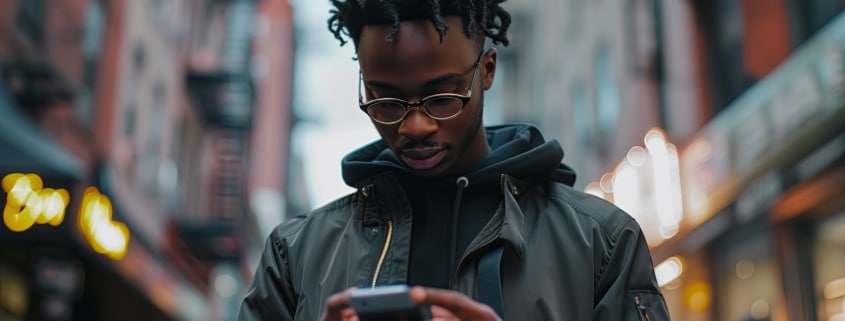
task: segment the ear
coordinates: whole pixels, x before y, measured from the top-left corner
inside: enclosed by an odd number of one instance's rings
[[[496,69],[497,57],[497,52],[495,48],[491,48],[485,53],[480,62],[481,66],[480,65],[482,76],[482,86],[485,91],[492,87]]]

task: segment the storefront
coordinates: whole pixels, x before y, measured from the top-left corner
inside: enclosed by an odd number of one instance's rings
[[[62,320],[208,320],[208,300],[166,263],[164,259],[141,240],[131,236],[132,227],[123,224],[119,204],[112,205],[106,191],[97,190],[105,184],[89,172],[98,169],[85,163],[66,151],[29,118],[23,115],[8,96],[0,82],[0,178],[2,182],[0,206],[3,210],[3,221],[0,225],[0,321],[37,320],[41,321]]]
[[[814,288],[813,295],[817,304],[815,314],[816,318],[820,320],[839,321],[845,320],[845,268],[845,219],[845,209],[839,213],[818,221],[814,227],[812,245],[812,266],[813,280],[812,284]]]
[[[845,319],[845,243],[844,202],[841,192],[845,186],[845,70],[845,20],[841,16],[800,48],[777,70],[748,90],[715,119],[689,144],[681,148],[680,162],[684,211],[679,234],[652,249],[658,264],[669,258],[679,258],[688,263],[663,287],[672,310],[679,320],[819,320],[832,321]]]
[[[792,308],[797,311],[799,303],[803,304],[801,313],[790,313],[790,317],[810,320],[845,321],[845,199],[842,195],[845,184],[845,134],[844,132],[795,163],[784,175],[791,178],[797,183],[779,197],[772,207],[772,218],[776,225],[776,230],[785,240],[781,246],[785,250],[780,261],[785,271],[791,271],[799,277],[791,279],[785,288],[791,293],[795,293]]]
[[[766,320],[845,321],[845,199],[841,191],[845,190],[845,17],[840,16],[799,48],[776,70],[747,90],[687,143],[677,147],[666,141],[659,129],[646,134],[643,147],[635,146],[615,169],[587,187],[587,191],[616,203],[639,221],[653,252],[657,277],[674,320],[729,321]]]

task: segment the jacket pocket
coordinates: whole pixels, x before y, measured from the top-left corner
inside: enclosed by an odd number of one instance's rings
[[[629,291],[626,295],[626,316],[625,320],[630,321],[670,321],[663,296],[660,293],[651,291]]]

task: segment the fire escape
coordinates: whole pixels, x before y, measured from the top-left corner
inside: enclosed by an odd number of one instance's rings
[[[209,202],[208,211],[201,222],[182,222],[178,227],[183,238],[190,249],[197,257],[210,263],[228,262],[237,265],[243,260],[246,209],[246,180],[248,149],[248,139],[250,130],[254,98],[254,91],[250,67],[252,32],[255,4],[252,0],[230,0],[225,1],[210,1],[209,6],[222,8],[216,18],[225,22],[225,27],[216,29],[224,34],[219,40],[219,45],[211,49],[215,62],[202,68],[192,68],[186,79],[192,104],[202,119],[206,134],[211,140],[213,163],[209,181],[213,185],[208,188],[210,195],[202,198]]]

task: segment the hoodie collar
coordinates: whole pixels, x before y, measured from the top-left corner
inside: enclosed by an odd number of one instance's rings
[[[545,141],[539,130],[533,125],[519,124],[486,127],[487,140],[492,152],[480,162],[475,168],[465,175],[443,178],[453,182],[460,176],[466,177],[469,181],[470,187],[493,184],[498,187],[501,174],[505,174],[527,181],[548,177],[571,186],[575,180],[575,172],[561,163],[564,154],[562,149],[556,140]],[[417,176],[402,164],[382,140],[378,140],[347,155],[342,161],[343,178],[346,184],[353,187],[358,187],[369,178],[387,172],[393,172],[402,176]]]

